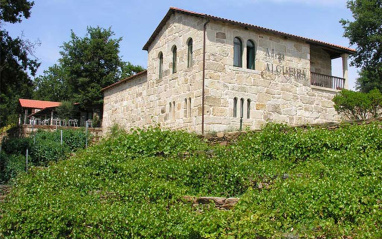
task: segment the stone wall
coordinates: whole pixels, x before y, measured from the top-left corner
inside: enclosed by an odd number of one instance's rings
[[[159,124],[163,127],[178,129],[185,129],[189,131],[201,132],[201,104],[203,57],[202,53],[203,45],[203,21],[198,18],[179,14],[175,14],[170,19],[150,47],[148,53],[148,64],[147,75],[132,79],[124,83],[104,92],[104,106],[103,127],[105,131],[116,123],[126,129],[134,127],[141,127],[155,124]],[[191,67],[187,67],[187,42],[191,37],[193,40],[193,63]],[[172,49],[174,45],[177,47],[177,73],[172,73]],[[158,56],[161,51],[163,55],[163,77],[159,79],[159,60]]]
[[[17,129],[15,130],[19,132],[18,137],[28,137],[39,130],[52,132],[63,129],[72,129],[79,130],[82,128],[76,127],[59,127],[47,125],[37,125],[33,127],[30,125],[23,125]],[[92,138],[93,142],[97,142],[99,139],[103,137],[103,129],[101,128],[88,128],[88,133],[92,134]],[[17,136],[14,134],[13,132],[13,136]]]
[[[317,46],[311,46],[310,49],[310,67],[311,67],[310,71],[313,72],[322,74],[327,75],[332,75],[332,69],[331,58],[329,54],[321,48]]]
[[[313,47],[306,43],[272,34],[250,30],[217,21],[211,20],[207,26],[205,95],[205,132],[235,131],[239,129],[241,107],[243,114],[243,128],[258,129],[267,122],[285,123],[292,125],[312,124],[338,121],[340,118],[335,111],[331,100],[336,93],[336,90],[326,90],[310,85],[310,73],[312,64],[319,73],[330,74],[331,66],[330,57],[321,49]],[[205,19],[174,12],[148,49],[148,65],[147,74],[135,77],[104,92],[104,107],[103,126],[104,132],[116,123],[126,129],[158,124],[165,128],[182,129],[201,133],[202,109],[203,48],[203,27]],[[233,37],[239,37],[243,43],[243,67],[233,67]],[[246,69],[246,42],[251,39],[256,45],[256,54],[255,69]],[[187,41],[193,38],[193,65],[187,68]],[[172,48],[177,46],[177,72],[172,73]],[[159,77],[159,53],[163,53],[163,78]],[[237,117],[234,117],[234,98],[237,98]]]
[[[134,126],[129,122],[133,122],[137,125],[144,125],[149,122],[146,122],[146,115],[149,111],[146,106],[148,94],[147,96],[148,87],[147,78],[146,74],[136,77],[104,92],[104,97],[103,122],[103,127],[104,131],[106,131],[115,124],[127,129]]]
[[[319,90],[310,86],[310,46],[303,42],[283,38],[276,35],[262,33],[239,28],[218,22],[209,22],[208,27],[206,82],[206,130],[210,132],[215,131],[234,131],[240,129],[241,99],[243,99],[243,128],[258,129],[267,122],[285,123],[292,125],[312,124],[336,121],[341,120],[333,108],[332,98],[337,92],[332,90]],[[243,43],[243,67],[233,67],[233,42],[235,37],[239,37]],[[250,39],[257,45],[255,70],[246,69],[246,43]],[[234,100],[235,96],[237,100],[237,117],[234,117]],[[330,65],[330,57],[326,65],[322,63],[322,70]],[[319,62],[324,61],[324,57],[318,59]],[[247,116],[249,103],[249,118]]]

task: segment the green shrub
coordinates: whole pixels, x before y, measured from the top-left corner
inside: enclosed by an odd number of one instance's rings
[[[7,155],[2,151],[0,153],[0,184],[4,183],[9,180],[7,178],[5,175],[4,171],[5,171]]]
[[[82,238],[289,238],[293,237],[310,238],[381,238],[382,234],[382,190],[382,123],[372,123],[368,125],[342,125],[339,129],[332,131],[316,128],[302,129],[270,124],[261,132],[249,132],[238,139],[236,143],[227,147],[209,146],[197,136],[180,131],[162,130],[158,128],[137,129],[128,134],[120,132],[83,152],[79,153],[71,160],[61,161],[43,170],[36,168],[16,179],[9,201],[0,205],[3,215],[0,221],[0,237],[41,238],[53,237]],[[213,205],[193,206],[182,198],[186,195],[199,196],[241,197],[233,211],[217,210]]]
[[[52,132],[44,131],[38,131],[27,138],[5,138],[2,143],[2,149],[3,153],[0,159],[0,174],[6,175],[5,171],[8,166],[6,165],[13,163],[6,158],[11,158],[12,159],[22,157],[25,159],[26,149],[28,149],[29,161],[31,165],[38,166],[47,166],[51,162],[56,162],[65,159],[69,153],[85,147],[86,135],[83,130],[78,130],[64,129],[62,134],[63,142],[61,146],[61,134],[60,130]],[[1,177],[3,182],[7,182],[11,178],[16,176],[18,171],[12,171],[11,177],[7,176]]]
[[[349,119],[363,120],[373,118],[379,117],[382,105],[382,96],[381,92],[377,89],[372,90],[368,93],[359,92],[355,92],[350,90],[343,89],[340,93],[333,98],[333,102],[335,103],[334,107],[337,112],[343,115]]]
[[[2,150],[7,154],[21,154],[25,155],[26,151],[26,149],[30,148],[33,142],[34,141],[30,138],[7,138],[7,137],[3,139],[2,146]]]
[[[1,172],[0,181],[0,182],[5,183],[9,181],[11,179],[16,177],[19,173],[24,172],[25,172],[26,168],[26,160],[25,156],[19,155],[7,155],[3,153],[1,153],[0,158],[0,162],[3,162],[3,167]]]

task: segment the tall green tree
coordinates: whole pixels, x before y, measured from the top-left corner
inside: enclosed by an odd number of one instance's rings
[[[63,67],[67,70],[68,75],[67,82],[71,89],[74,101],[80,104],[81,107],[89,109],[101,108],[103,103],[103,97],[101,91],[102,88],[114,83],[119,80],[121,76],[123,63],[119,55],[119,50],[121,38],[114,38],[114,32],[110,29],[104,29],[100,27],[88,27],[86,36],[82,38],[77,36],[72,30],[70,41],[63,44],[62,49],[60,53],[62,57],[59,61]]]
[[[121,77],[119,78],[126,78],[136,74],[145,70],[144,68],[138,65],[134,65],[129,62],[122,62],[121,71]]]
[[[124,62],[119,55],[119,49],[122,38],[115,38],[115,35],[111,28],[106,29],[99,27],[87,27],[87,34],[83,37],[79,37],[72,30],[71,35],[71,40],[63,43],[61,54],[58,64],[51,67],[35,80],[35,87],[34,98],[55,101],[70,101],[78,103],[82,109],[90,110],[93,109],[102,109],[103,97],[101,89],[122,79],[128,77],[144,70],[141,66],[131,64],[130,62]]]
[[[35,89],[33,96],[34,99],[52,101],[67,101],[72,99],[72,95],[71,88],[68,82],[68,74],[65,68],[59,65],[55,64],[46,70],[43,75],[38,76],[34,81],[34,85]]]
[[[26,98],[31,96],[32,92],[32,81],[29,75],[34,76],[39,65],[39,64],[33,55],[34,44],[27,40],[25,40],[20,37],[12,38],[3,27],[4,25],[0,23],[0,127],[17,120],[17,114],[18,98]],[[7,22],[13,24],[20,22],[25,18],[30,18],[30,11],[33,5],[33,1],[23,0],[14,1],[4,0],[0,0],[0,21]]]
[[[357,81],[357,88],[365,93],[377,87],[382,92],[382,0],[350,0],[347,2],[347,6],[352,12],[354,21],[351,21],[342,19],[341,22],[345,30],[344,36],[349,38],[351,45],[356,45],[357,53],[352,58],[351,64],[361,68],[360,77]]]

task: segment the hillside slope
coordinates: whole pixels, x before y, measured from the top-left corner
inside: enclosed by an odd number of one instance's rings
[[[334,131],[319,129],[300,129],[287,127],[283,125],[269,125],[261,132],[249,132],[228,147],[210,146],[198,137],[184,132],[161,130],[157,128],[136,131],[129,134],[120,132],[68,160],[54,164],[45,169],[34,169],[28,174],[19,176],[6,202],[0,205],[3,215],[0,221],[0,237],[11,238],[58,238],[62,237],[79,238],[290,238],[296,237],[335,238],[382,238],[382,135],[381,122],[368,125],[344,125]],[[192,205],[183,196],[206,196],[239,197],[241,201],[231,210],[220,210],[211,205]]]

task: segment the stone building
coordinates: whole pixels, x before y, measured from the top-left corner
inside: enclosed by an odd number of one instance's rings
[[[148,70],[120,81],[103,89],[104,97],[103,126],[104,131],[115,124],[127,129],[157,124],[165,128],[180,129],[202,133],[216,131],[234,131],[243,128],[258,129],[267,122],[277,122],[292,125],[310,124],[340,121],[339,116],[333,108],[332,98],[341,88],[348,88],[347,70],[348,64],[348,55],[354,53],[352,49],[244,23],[170,7],[167,13],[143,48],[148,52]],[[331,60],[341,57],[343,62],[343,78],[332,76]]]

